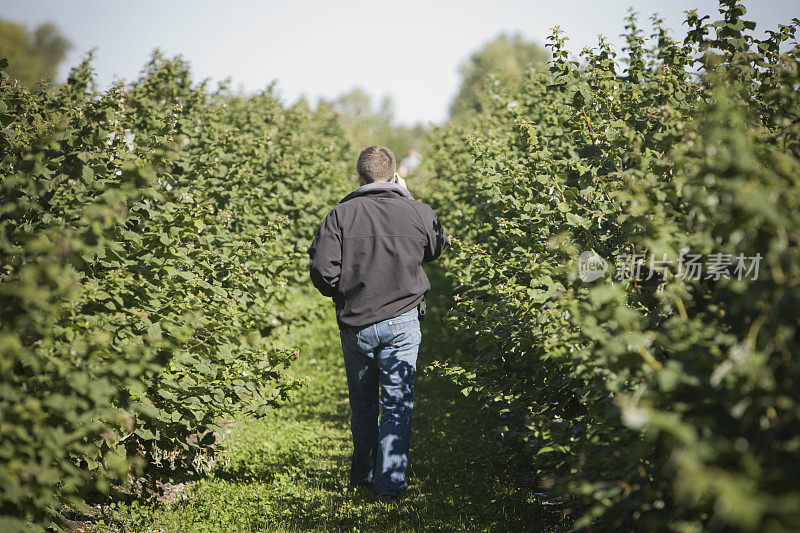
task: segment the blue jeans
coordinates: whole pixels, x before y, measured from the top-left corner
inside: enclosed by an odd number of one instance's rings
[[[397,495],[406,489],[405,473],[408,462],[416,364],[421,335],[417,309],[415,308],[394,318],[361,327],[342,327],[340,331],[351,407],[351,428],[354,448],[349,482],[354,486],[372,484],[376,495]],[[379,420],[379,388],[381,413]]]

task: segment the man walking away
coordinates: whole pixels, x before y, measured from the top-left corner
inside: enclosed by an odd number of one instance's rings
[[[410,145],[407,149],[407,154],[400,162],[400,166],[398,170],[399,175],[404,179],[411,172],[412,172],[419,166],[421,159],[419,154],[415,148]]]
[[[376,495],[390,497],[398,496],[406,489],[405,472],[407,467],[414,396],[414,379],[421,334],[419,320],[420,307],[424,310],[424,296],[431,287],[421,264],[438,258],[446,245],[447,237],[433,210],[426,204],[414,200],[396,172],[396,160],[391,150],[382,146],[371,146],[362,151],[356,163],[360,187],[344,197],[325,218],[309,250],[311,279],[317,289],[335,302],[337,321],[339,326],[351,407],[351,428],[354,448],[350,476],[350,486],[372,486]]]

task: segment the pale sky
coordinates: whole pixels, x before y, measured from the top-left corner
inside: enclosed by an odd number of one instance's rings
[[[404,123],[442,123],[459,83],[458,66],[473,50],[502,31],[519,32],[528,39],[544,43],[553,26],[560,25],[570,39],[569,46],[574,52],[594,43],[600,33],[619,46],[625,15],[631,5],[645,18],[657,11],[678,38],[685,34],[683,10],[695,8],[702,14],[717,14],[717,2],[706,0],[646,0],[570,1],[508,0],[478,1],[458,0],[354,1],[273,0],[265,1],[159,0],[117,1],[107,0],[0,0],[0,17],[33,27],[42,22],[53,21],[74,45],[62,67],[60,77],[90,49],[97,48],[94,64],[101,89],[116,79],[135,79],[154,48],[160,48],[170,55],[181,54],[191,63],[195,80],[232,78],[232,87],[258,91],[276,79],[282,99],[288,104],[304,93],[313,104],[320,97],[332,98],[354,86],[361,86],[376,97],[389,93],[394,100],[397,120]],[[800,0],[747,0],[748,19],[756,21],[759,33],[800,16]]]

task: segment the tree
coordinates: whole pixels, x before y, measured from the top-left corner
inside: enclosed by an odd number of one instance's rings
[[[58,66],[63,60],[67,51],[71,46],[70,42],[62,35],[54,24],[50,23],[40,24],[33,32],[29,32],[24,26],[10,21],[0,19],[0,57],[5,57],[9,62],[7,73],[25,85],[31,87],[44,78],[52,81],[57,74]]]
[[[462,79],[459,92],[450,106],[450,118],[456,118],[472,111],[480,111],[479,95],[483,84],[489,75],[493,74],[506,83],[512,83],[522,78],[527,69],[533,66],[542,66],[547,60],[549,55],[545,49],[537,43],[527,41],[519,34],[510,35],[503,33],[488,42],[462,63],[459,69]]]
[[[342,122],[351,133],[351,137],[357,149],[376,144],[387,146],[395,153],[398,161],[405,155],[407,146],[419,147],[426,133],[425,128],[419,124],[412,126],[395,124],[394,103],[390,95],[384,95],[374,107],[370,94],[360,87],[355,87],[340,95],[331,102],[320,101],[320,105],[330,105],[334,111],[340,116]]]

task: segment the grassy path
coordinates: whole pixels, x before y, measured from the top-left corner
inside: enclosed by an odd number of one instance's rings
[[[484,415],[455,388],[426,374],[423,366],[450,344],[440,322],[443,294],[430,307],[429,319],[423,323],[423,338],[411,450],[408,496],[399,502],[380,503],[365,488],[354,491],[346,489],[350,454],[349,411],[338,333],[332,314],[329,321],[309,332],[299,332],[293,342],[303,354],[293,367],[294,374],[309,376],[311,382],[292,403],[263,420],[237,423],[225,437],[232,452],[230,462],[205,478],[187,483],[187,498],[175,504],[124,509],[116,526],[125,531],[411,531],[541,530],[539,505],[527,502],[526,492],[515,488],[513,483],[489,474],[485,466],[492,453],[490,438],[482,423]]]

